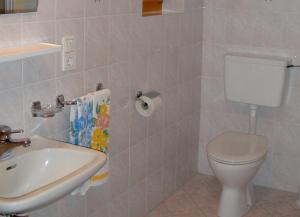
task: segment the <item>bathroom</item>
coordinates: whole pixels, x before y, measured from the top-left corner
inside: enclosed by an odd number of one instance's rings
[[[32,117],[31,104],[39,99],[44,104],[54,104],[57,95],[63,94],[68,101],[94,91],[99,82],[106,88],[111,90],[111,120],[110,125],[111,137],[109,146],[110,162],[109,181],[102,185],[91,189],[84,195],[68,195],[47,206],[30,212],[30,217],[195,217],[217,217],[221,185],[214,176],[207,158],[207,144],[215,137],[227,131],[249,132],[249,111],[246,105],[225,100],[224,56],[231,50],[243,50],[289,56],[293,65],[300,65],[300,45],[298,41],[300,34],[300,1],[296,0],[221,0],[174,0],[174,12],[156,16],[141,16],[142,0],[39,0],[38,12],[0,15],[0,54],[2,49],[40,42],[62,44],[62,38],[71,35],[76,39],[76,66],[71,70],[62,70],[61,52],[0,63],[0,123],[15,129],[24,129],[23,137],[30,137],[36,134],[54,138],[62,137],[61,132],[65,131],[66,121],[64,111],[48,119]],[[287,71],[288,78],[282,104],[279,108],[259,107],[257,114],[257,134],[268,138],[268,153],[254,180],[257,203],[246,217],[300,217],[300,210],[295,206],[300,180],[300,148],[299,143],[300,133],[300,94],[300,71],[295,67]],[[135,107],[137,91],[157,91],[161,94],[162,104],[148,119],[137,113]],[[164,0],[165,5],[173,0]]]

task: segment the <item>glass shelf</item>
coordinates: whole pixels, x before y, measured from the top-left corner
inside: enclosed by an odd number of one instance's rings
[[[44,55],[59,52],[61,51],[62,47],[61,45],[45,43],[35,43],[37,44],[23,45],[18,47],[8,48],[1,48],[0,51],[0,63],[24,59],[26,58]]]

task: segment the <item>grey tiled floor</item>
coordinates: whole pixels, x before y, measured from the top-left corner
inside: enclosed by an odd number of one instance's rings
[[[197,175],[190,181],[173,195],[160,204],[160,206],[150,213],[147,217],[217,217],[218,203],[221,187],[216,178],[209,176]],[[292,193],[261,187],[255,187],[256,203],[252,208],[244,217],[300,217],[300,209],[296,209],[295,202],[297,195]]]

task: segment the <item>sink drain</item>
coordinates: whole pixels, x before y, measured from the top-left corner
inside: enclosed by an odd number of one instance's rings
[[[11,170],[17,167],[17,164],[13,164],[15,165],[12,165],[6,168],[7,172],[9,170]]]

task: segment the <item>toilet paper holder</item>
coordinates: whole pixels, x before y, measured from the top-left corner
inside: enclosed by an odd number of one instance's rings
[[[143,96],[143,92],[142,91],[138,91],[136,95],[136,98],[139,99],[140,99],[141,96]]]
[[[138,91],[136,95],[136,99],[141,101],[142,103],[143,109],[148,109],[149,106],[148,103],[145,102],[140,98],[144,95],[142,91]]]
[[[162,104],[162,100],[159,92],[154,91],[150,91],[146,93],[141,92],[143,91],[138,91],[136,95],[135,106],[136,109],[139,114],[144,117],[150,117]]]
[[[141,91],[138,91],[136,95],[136,100],[140,100],[142,103],[143,109],[148,109],[149,107],[148,103],[142,100],[141,98],[142,96],[146,96],[152,98],[159,96],[160,96],[160,93],[155,91],[151,91],[145,94]]]

